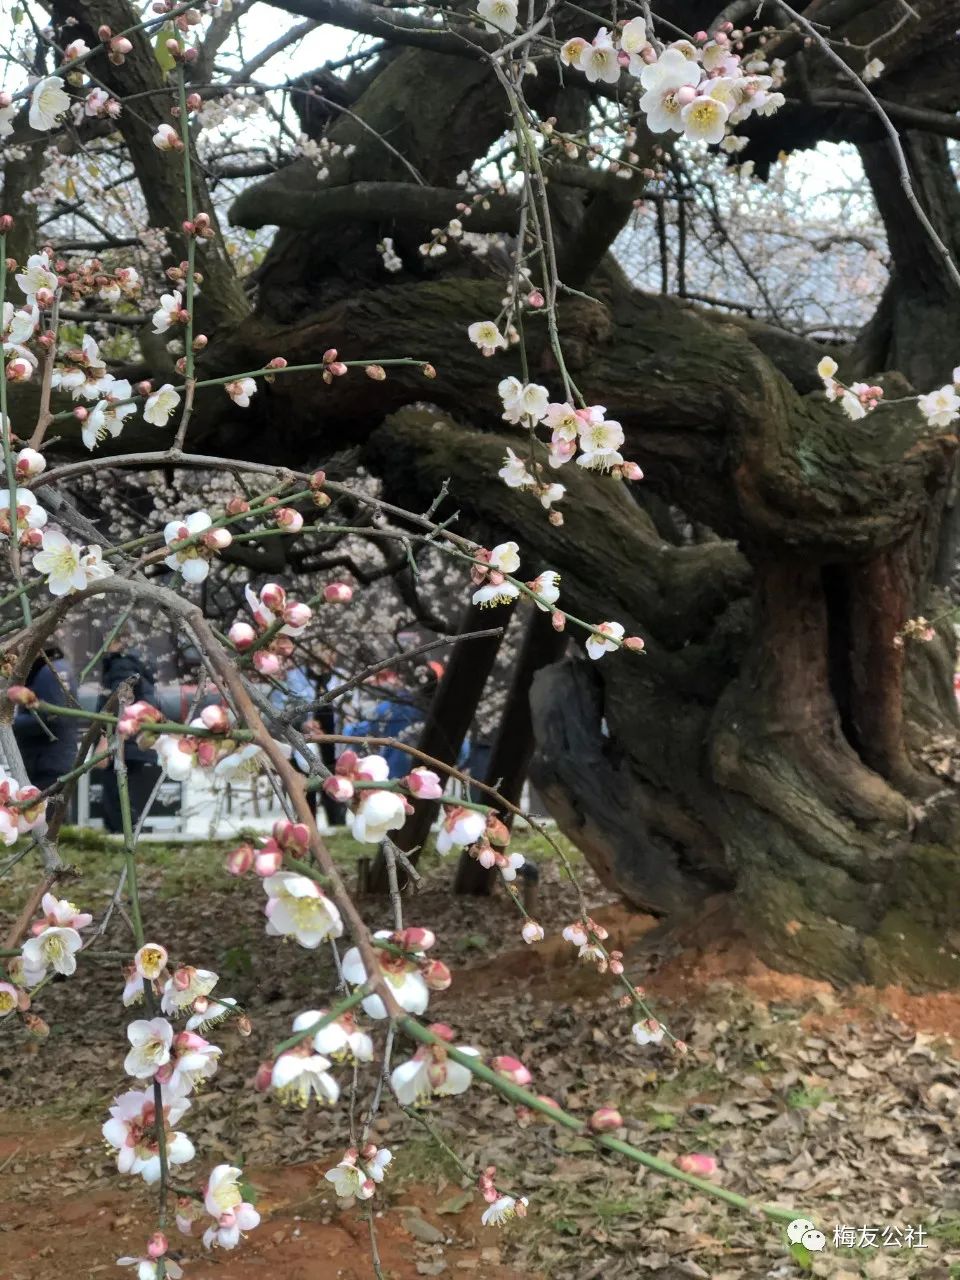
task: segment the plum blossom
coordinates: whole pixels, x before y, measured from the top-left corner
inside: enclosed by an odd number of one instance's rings
[[[542,385],[530,383],[525,384],[515,377],[511,376],[502,380],[498,385],[498,391],[504,407],[503,420],[515,424],[539,422],[546,415],[549,404],[549,392]]]
[[[584,52],[590,47],[590,43],[581,37],[572,37],[562,45],[559,52],[561,62],[567,66],[579,67]]]
[[[531,919],[526,919],[521,930],[521,934],[523,941],[529,945],[544,940],[545,933],[542,925]]]
[[[164,563],[170,568],[180,572],[185,582],[196,584],[202,582],[209,573],[211,554],[228,546],[233,541],[229,530],[223,528],[211,529],[212,519],[207,511],[197,511],[189,514],[181,520],[174,520],[167,523],[164,529],[165,544],[172,549],[170,554],[164,558]],[[199,540],[191,541],[189,545],[180,547],[175,545],[204,533],[208,530],[208,534]]]
[[[536,605],[539,609],[548,612],[557,601],[560,593],[559,589],[560,575],[555,570],[545,570],[526,585],[537,595]]]
[[[711,145],[717,145],[723,138],[729,109],[716,95],[707,94],[696,98],[681,109],[681,118],[683,129],[683,136],[689,140],[699,140]]]
[[[950,426],[960,415],[960,397],[953,386],[949,384],[918,398],[918,407],[930,426],[942,428]]]
[[[302,946],[308,949],[314,949],[327,939],[339,937],[343,934],[343,924],[337,905],[324,894],[319,885],[310,878],[290,872],[279,872],[262,881],[268,898],[265,910],[267,917],[266,931],[269,935],[292,937]]]
[[[169,1062],[174,1032],[171,1023],[162,1017],[148,1020],[137,1020],[128,1025],[127,1036],[132,1046],[124,1061],[124,1069],[128,1075],[140,1078],[151,1078],[157,1074],[158,1070]]]
[[[152,138],[152,142],[157,149],[163,151],[180,150],[183,145],[180,135],[169,123],[160,123]]]
[[[161,1009],[163,1013],[173,1016],[194,1005],[196,1001],[206,998],[220,979],[215,972],[188,966],[180,966],[164,984],[161,1002]]]
[[[0,981],[0,1018],[8,1016],[18,1008],[20,996],[17,987],[10,983],[5,981]]]
[[[35,986],[44,978],[50,969],[67,977],[76,971],[76,953],[82,948],[82,940],[75,928],[54,926],[46,929],[24,942],[21,949],[24,975],[27,985]]]
[[[17,487],[16,492],[16,506],[15,513],[18,542],[29,544],[34,541],[32,531],[41,529],[47,524],[48,514],[39,503],[34,493],[30,489]],[[5,488],[0,490],[0,541],[9,538],[12,527],[10,516],[10,491]]]
[[[257,384],[253,378],[245,378],[226,383],[224,389],[233,402],[239,407],[249,407],[250,399],[257,391]]]
[[[698,86],[702,73],[701,67],[694,61],[688,59],[676,48],[667,48],[657,61],[643,67],[640,74],[641,85],[646,91],[640,99],[639,106],[646,116],[647,126],[651,132],[661,133],[673,130],[679,131],[682,126],[681,111],[694,98],[694,86]]]
[[[45,893],[40,902],[45,922],[36,922],[31,929],[36,934],[42,933],[47,926],[69,927],[78,930],[92,923],[93,917],[91,913],[79,911],[75,904],[65,899],[58,899],[51,893]]]
[[[153,330],[155,334],[162,334],[166,332],[175,324],[180,322],[183,308],[182,303],[182,295],[178,290],[170,294],[161,294],[160,306],[152,317]]]
[[[494,355],[497,349],[506,349],[508,345],[507,340],[493,321],[479,321],[471,324],[468,328],[468,337],[480,350],[483,355],[488,357]],[[514,3],[514,16],[516,16],[516,7]],[[513,4],[513,0],[508,1]]]
[[[240,1185],[243,1170],[222,1163],[211,1171],[204,1189],[204,1207],[215,1222],[204,1232],[203,1243],[207,1249],[217,1246],[227,1249],[235,1248],[239,1244],[242,1232],[253,1230],[260,1224],[260,1215],[252,1204],[244,1200]]]
[[[169,418],[179,404],[181,397],[171,384],[163,384],[157,391],[149,395],[145,403],[143,417],[146,422],[159,427],[166,426]]]
[[[516,29],[518,21],[518,5],[517,0],[478,0],[477,11],[478,15],[484,22],[485,30],[493,32],[498,31],[505,34],[512,34]]]
[[[592,42],[581,51],[577,64],[591,84],[600,81],[613,84],[618,81],[621,69],[617,53],[610,34],[606,28],[600,28]]]
[[[507,447],[503,465],[497,474],[509,488],[528,488],[537,484],[536,479],[528,470],[522,459],[517,456],[511,448]]]
[[[665,1026],[654,1019],[647,1018],[633,1025],[631,1029],[632,1034],[638,1045],[659,1044],[663,1041],[666,1031]]]
[[[186,1024],[186,1031],[191,1032],[195,1031],[203,1033],[225,1020],[229,1017],[238,1013],[239,1007],[236,1000],[231,997],[223,997],[206,1003],[205,999],[196,1003],[202,1006],[188,1018]]]
[[[280,1055],[272,1067],[271,1086],[285,1103],[291,1103],[306,1108],[312,1096],[316,1095],[319,1102],[333,1105],[339,1097],[339,1086],[329,1071],[331,1064],[327,1057],[313,1052],[306,1044],[302,1043]]]
[[[419,960],[426,960],[423,951],[415,951],[413,957],[391,953],[381,949],[377,957],[380,969],[395,1001],[408,1012],[419,1014],[425,1013],[429,1000],[429,988],[420,971]],[[353,986],[363,986],[369,978],[358,948],[352,947],[344,955],[341,968],[344,979]],[[383,1019],[389,1015],[379,995],[372,994],[363,998],[362,1005],[365,1012],[374,1019]],[[374,933],[374,939],[393,939],[394,935],[390,930]],[[432,945],[432,934],[429,940]]]
[[[590,418],[587,422],[581,418],[579,433],[579,441],[582,452],[577,459],[577,464],[587,469],[605,471],[623,463],[623,458],[618,451],[625,439],[623,430],[619,422],[603,419],[603,406],[597,406],[590,410]]]
[[[41,78],[33,87],[28,115],[28,121],[31,128],[40,131],[52,130],[57,125],[60,119],[70,109],[70,99],[64,90],[64,80],[57,76]]]
[[[589,656],[596,661],[606,653],[615,651],[619,646],[616,642],[622,639],[625,628],[617,622],[602,622],[595,628],[593,633],[586,639],[586,650]]]
[[[126,418],[136,411],[136,405],[132,402],[123,403],[119,401],[130,395],[129,383],[114,382],[110,398],[99,401],[88,414],[82,425],[81,435],[84,444],[91,451],[109,435],[115,438],[120,435]]]
[[[161,1164],[156,1135],[156,1110],[153,1090],[152,1086],[146,1090],[132,1090],[119,1095],[110,1109],[110,1117],[101,1128],[107,1143],[117,1150],[117,1168],[120,1173],[139,1174],[149,1186],[156,1183],[161,1176]],[[189,1099],[177,1097],[163,1103],[163,1121],[166,1132],[166,1157],[169,1165],[188,1163],[195,1156],[195,1150],[187,1135],[171,1130],[190,1107]]]
[[[444,813],[444,818],[436,838],[436,850],[439,855],[446,855],[453,847],[464,847],[474,844],[486,831],[486,820],[484,814],[479,811],[460,806],[452,807],[446,806]]]
[[[353,838],[362,842],[379,843],[389,831],[401,828],[405,822],[407,810],[403,797],[396,791],[373,789],[362,789],[356,809],[347,813]],[[365,781],[386,782],[389,777],[389,765],[382,756],[372,755],[360,759],[357,764],[357,778]]]
[[[318,1054],[337,1060],[348,1058],[358,1062],[373,1061],[373,1043],[371,1037],[365,1032],[358,1030],[351,1012],[347,1012],[317,1030],[312,1039],[313,1048]],[[291,1027],[295,1033],[307,1030],[323,1018],[326,1010],[308,1010],[296,1016]]]
[[[433,1095],[442,1096],[458,1095],[466,1091],[473,1083],[473,1074],[468,1068],[449,1058],[445,1044],[421,1045],[412,1058],[397,1065],[391,1073],[390,1082],[392,1089],[400,1105],[416,1105]],[[433,1024],[431,1029],[446,1041],[453,1035],[443,1024]],[[479,1050],[471,1046],[457,1046],[459,1053],[480,1058]]]
[[[15,277],[17,283],[29,301],[33,301],[37,293],[43,290],[55,292],[58,287],[58,275],[51,269],[49,255],[44,251],[28,257],[25,270],[19,273]]]
[[[502,1226],[515,1217],[525,1217],[529,1201],[526,1196],[518,1199],[508,1195],[504,1195],[497,1198],[481,1215],[481,1223],[485,1226]]]

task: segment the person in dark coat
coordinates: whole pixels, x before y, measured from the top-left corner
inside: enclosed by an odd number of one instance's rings
[[[77,720],[52,714],[47,715],[18,706],[15,713],[14,731],[31,784],[45,790],[75,766],[79,735]],[[75,679],[59,647],[49,646],[36,658],[25,683],[41,701],[58,706],[77,706]]]
[[[154,677],[139,655],[131,649],[129,633],[123,630],[110,644],[102,662],[101,689],[96,710],[101,710],[121,684],[127,682],[132,690],[132,701],[145,701],[158,706]],[[155,752],[142,749],[133,738],[125,742],[124,759],[126,764],[132,824],[135,828],[161,772]],[[108,763],[103,772],[102,808],[105,828],[109,833],[120,834],[123,830],[118,783],[113,763]],[[107,741],[101,740],[99,750],[106,749]]]

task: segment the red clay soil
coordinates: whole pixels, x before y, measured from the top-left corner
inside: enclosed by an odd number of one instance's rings
[[[0,1135],[0,1280],[53,1280],[108,1276],[126,1280],[134,1271],[116,1269],[117,1257],[137,1248],[141,1223],[150,1217],[145,1188],[132,1195],[129,1185],[76,1190],[69,1180],[79,1150],[99,1140],[94,1130],[9,1132]],[[323,1177],[325,1164],[302,1165],[249,1171],[250,1180],[258,1189],[264,1221],[236,1251],[205,1253],[199,1240],[188,1240],[171,1230],[171,1257],[183,1248],[186,1280],[242,1280],[271,1273],[280,1280],[371,1280],[369,1226],[355,1209],[341,1214],[330,1205],[335,1198]],[[496,1229],[479,1227],[477,1200],[460,1213],[439,1215],[433,1210],[438,1198],[422,1188],[407,1188],[397,1203],[376,1217],[376,1232],[383,1272],[392,1280],[417,1280],[430,1274],[491,1280],[539,1280],[500,1263],[501,1234]],[[16,1177],[17,1157],[27,1139],[34,1157],[40,1145],[64,1171],[63,1197],[51,1204],[49,1194],[13,1204],[6,1197]]]

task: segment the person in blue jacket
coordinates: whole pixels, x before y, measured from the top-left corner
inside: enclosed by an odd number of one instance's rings
[[[158,706],[154,675],[137,652],[132,647],[132,632],[126,625],[109,645],[102,659],[101,689],[97,702],[97,711],[102,710],[114,692],[124,683],[130,688],[132,701],[145,701]],[[132,823],[135,828],[161,772],[155,751],[141,747],[134,738],[126,741],[124,751]],[[123,823],[118,781],[112,761],[108,761],[102,767],[102,805],[104,828],[112,834],[123,834]],[[108,742],[102,738],[97,751],[106,749]]]
[[[75,766],[79,737],[77,720],[53,714],[45,714],[18,705],[14,721],[14,731],[30,781],[43,791]],[[56,706],[77,706],[75,679],[70,667],[59,647],[49,646],[36,658],[25,683],[41,701]]]

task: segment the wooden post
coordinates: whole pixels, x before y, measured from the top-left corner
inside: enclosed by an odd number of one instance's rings
[[[484,781],[493,786],[511,803],[518,805],[535,745],[529,702],[529,691],[536,671],[562,657],[567,643],[567,635],[553,628],[550,613],[536,609],[530,619],[512,679],[509,694],[491,753]],[[485,869],[464,851],[461,855],[454,883],[454,893],[488,895],[496,879],[495,871]],[[500,815],[509,828],[512,823],[512,814]]]
[[[433,699],[417,747],[423,752],[448,764],[455,764],[474,717],[502,640],[502,634],[456,644]],[[413,813],[395,836],[395,843],[415,861],[419,849],[427,839],[440,802],[417,801]],[[465,607],[457,632],[463,634],[493,626],[506,630],[514,605],[483,609],[471,604]],[[384,893],[388,891],[385,859],[379,850],[370,870],[368,888],[371,893]]]

